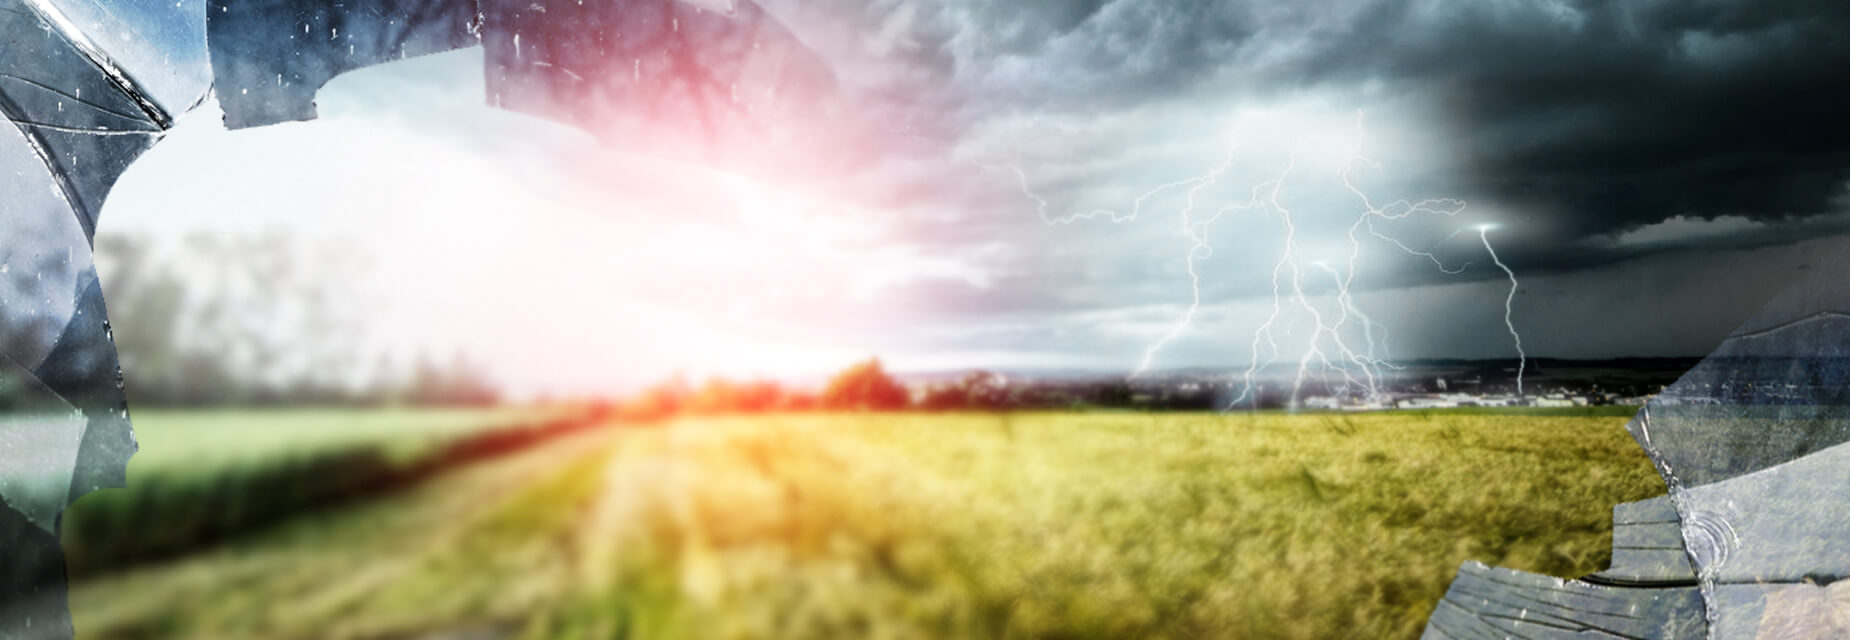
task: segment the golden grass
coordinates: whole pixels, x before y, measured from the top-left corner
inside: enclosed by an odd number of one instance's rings
[[[1618,418],[1393,413],[1363,415],[1025,414],[783,416],[685,420],[665,427],[598,432],[441,480],[396,499],[302,522],[233,548],[79,587],[72,594],[80,633],[108,637],[406,637],[455,629],[486,629],[512,638],[1240,638],[1415,637],[1461,561],[1474,560],[1560,576],[1587,574],[1607,562],[1611,504],[1660,494],[1662,485]],[[135,607],[149,592],[163,593],[166,607]],[[214,597],[243,603],[229,612]]]

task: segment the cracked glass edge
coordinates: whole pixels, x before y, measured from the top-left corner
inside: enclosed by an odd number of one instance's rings
[[[1823,266],[1806,272],[1731,335],[1710,355],[1646,406],[1628,427],[1665,479],[1678,514],[1686,553],[1697,570],[1712,638],[1827,637],[1849,633],[1827,604],[1850,575],[1850,507],[1840,495],[1850,480],[1850,360],[1850,295],[1841,284],[1850,273],[1850,255],[1841,250]]]
[[[1850,483],[1850,289],[1850,252],[1841,247],[1824,266],[1808,269],[1692,369],[1649,401],[1626,426],[1666,483],[1666,497],[1614,506],[1612,568],[1573,581],[1466,564],[1429,621],[1425,638],[1495,638],[1514,634],[1607,633],[1625,637],[1730,639],[1844,637],[1850,630],[1835,612],[1850,583],[1850,504],[1840,494]],[[1655,623],[1617,629],[1601,607],[1643,615]],[[1681,591],[1698,597],[1678,609],[1650,608],[1657,597]],[[1572,606],[1545,604],[1573,591]]]
[[[6,548],[0,574],[0,637],[69,637],[72,633],[66,598],[66,566],[59,538],[62,511],[93,489],[125,486],[125,465],[136,449],[99,282],[92,264],[91,239],[107,192],[128,164],[160,138],[172,121],[167,110],[51,0],[0,0],[0,115],[7,123],[0,131],[0,190],[6,194],[0,209],[0,541]]]
[[[622,151],[788,180],[812,181],[846,161],[819,151],[854,145],[828,144],[830,136],[845,136],[838,102],[838,79],[831,65],[769,12],[749,0],[643,0],[621,3],[536,3],[507,0],[393,0],[363,11],[309,0],[209,0],[206,37],[225,126],[236,129],[317,118],[316,94],[325,83],[347,72],[397,60],[479,46],[483,48],[486,104],[571,125]]]

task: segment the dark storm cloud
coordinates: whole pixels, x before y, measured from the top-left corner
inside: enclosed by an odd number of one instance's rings
[[[1095,9],[1079,26],[1035,32],[1010,21],[1043,19],[1023,12],[970,12],[966,28],[981,34],[1042,34],[1043,41],[1007,40],[1008,46],[981,47],[999,38],[979,35],[964,52],[965,74],[981,76],[982,92],[1007,100],[1097,114],[1135,103],[1236,93],[1257,96],[1332,90],[1430,101],[1444,117],[1459,156],[1455,189],[1526,218],[1534,249],[1514,248],[1511,255],[1529,267],[1575,267],[1628,255],[1628,250],[1593,250],[1584,243],[1680,216],[1781,222],[1843,212],[1846,181],[1850,175],[1850,84],[1843,75],[1850,58],[1850,3],[1826,0],[1647,2],[1580,0],[1512,2],[1386,0],[1372,3],[1228,3],[1120,1]],[[1765,241],[1790,240],[1774,232]]]
[[[1089,20],[1108,4],[1110,0],[1053,0],[1044,2],[1001,2],[973,8],[971,18],[982,25],[981,45],[991,54],[1005,54],[1024,55],[1036,53],[1051,39],[1069,33]]]
[[[1510,10],[1474,2],[1455,13],[1428,17],[1422,37],[1369,42],[1386,54],[1369,57],[1367,48],[1335,53],[1334,66],[1344,58],[1381,61],[1377,72],[1435,91],[1457,121],[1472,185],[1494,200],[1548,218],[1558,239],[1614,233],[1679,215],[1709,218],[1730,214],[1763,221],[1828,214],[1850,171],[1850,89],[1841,76],[1850,63],[1850,2],[1754,2],[1652,3],[1583,2],[1551,15],[1544,9]]]

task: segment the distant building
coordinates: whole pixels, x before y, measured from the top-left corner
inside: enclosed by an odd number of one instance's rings
[[[1459,402],[1452,398],[1437,396],[1417,396],[1398,399],[1394,405],[1399,409],[1455,408],[1459,406]]]
[[[1534,406],[1541,407],[1553,407],[1557,408],[1570,407],[1581,407],[1588,406],[1589,402],[1585,396],[1568,396],[1564,394],[1550,394],[1534,399]]]
[[[1303,404],[1304,408],[1314,410],[1335,410],[1341,408],[1341,403],[1339,399],[1335,397],[1325,396],[1316,396],[1305,399]]]
[[[1383,394],[1376,394],[1364,398],[1329,396],[1314,396],[1303,400],[1301,408],[1311,410],[1372,411],[1378,411],[1396,407],[1395,400]]]

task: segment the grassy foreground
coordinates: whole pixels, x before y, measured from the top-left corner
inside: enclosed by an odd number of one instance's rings
[[[1237,415],[1050,414],[802,416],[685,420],[662,427],[592,431],[446,475],[388,499],[299,518],[261,536],[177,561],[80,583],[71,589],[76,628],[87,637],[282,638],[661,638],[1244,638],[1415,637],[1461,561],[1471,560],[1570,577],[1603,568],[1608,554],[1611,504],[1661,494],[1662,484],[1617,417],[1544,417],[1504,414]]]
[[[334,409],[175,411],[137,411],[133,420],[141,450],[128,462],[129,488],[97,492],[81,499],[63,515],[62,538],[72,572],[82,574],[99,572],[118,565],[177,553],[300,513],[307,508],[366,493],[409,472],[435,463],[458,443],[529,428],[566,416],[563,409],[508,408],[504,409]]]
[[[535,421],[557,414],[559,410],[523,408],[473,409],[354,409],[334,408],[326,409],[242,410],[136,410],[132,417],[141,450],[131,459],[129,470],[138,477],[149,475],[213,475],[235,467],[272,466],[312,455],[356,448],[376,449],[398,462],[411,459],[454,439],[486,430]]]

